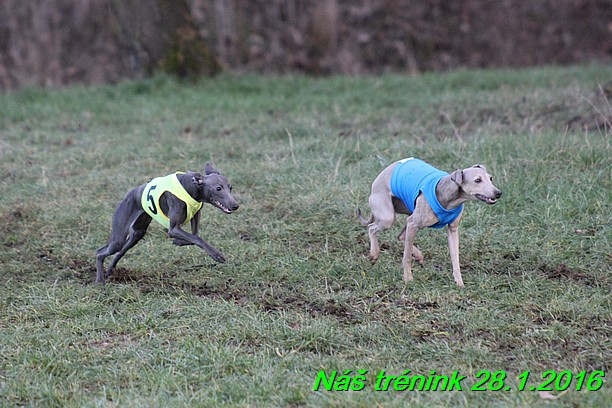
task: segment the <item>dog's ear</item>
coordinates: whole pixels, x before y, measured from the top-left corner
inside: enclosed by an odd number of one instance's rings
[[[206,175],[215,174],[220,174],[218,170],[217,170],[212,166],[210,162],[207,162],[205,166],[205,173]]]
[[[192,178],[192,181],[195,185],[200,186],[204,183],[204,180],[202,175],[196,172]]]
[[[459,185],[462,183],[463,179],[463,170],[457,170],[451,174],[451,180],[452,180]]]

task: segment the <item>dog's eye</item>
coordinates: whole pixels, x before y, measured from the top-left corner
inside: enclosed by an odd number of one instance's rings
[[[482,181],[482,179],[480,178],[478,178],[473,181],[476,183],[481,183]]]
[[[491,183],[493,181],[493,177],[491,175],[490,179]]]
[[[221,186],[217,186],[216,190],[219,191],[223,190],[222,189],[222,187]]]
[[[232,190],[232,185],[227,186],[229,187],[230,193]]]

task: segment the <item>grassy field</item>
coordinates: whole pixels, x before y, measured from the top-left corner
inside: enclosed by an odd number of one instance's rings
[[[587,66],[514,71],[463,71],[407,77],[402,76],[309,78],[305,77],[223,76],[191,84],[163,77],[108,86],[47,90],[27,89],[0,97],[0,406],[216,406],[476,406],[605,406],[611,399],[612,340],[611,169],[612,67]],[[368,236],[355,217],[358,207],[366,212],[370,183],[390,161],[415,155],[447,171],[483,163],[505,194],[495,207],[468,203],[459,236],[465,289],[455,287],[444,230],[423,230],[416,239],[426,258],[424,267],[415,266],[415,281],[405,286],[401,279],[401,244],[395,239],[402,225],[380,235],[384,253],[374,267],[367,261]],[[174,247],[160,226],[152,224],[145,239],[126,255],[104,288],[94,284],[94,253],[108,238],[113,208],[130,188],[157,176],[180,170],[201,170],[209,160],[230,179],[242,208],[230,216],[206,205],[201,236],[224,252],[229,262],[217,265],[198,247]],[[401,377],[409,369],[411,375],[463,375],[462,390],[375,390],[379,372]],[[323,385],[314,391],[316,378],[338,376],[330,391]],[[488,375],[493,374],[484,391],[469,390]],[[544,385],[543,375],[554,380],[549,391],[530,390]],[[522,378],[527,380],[525,391],[518,391]],[[359,372],[367,372],[360,388]],[[347,392],[347,378],[356,379]]]

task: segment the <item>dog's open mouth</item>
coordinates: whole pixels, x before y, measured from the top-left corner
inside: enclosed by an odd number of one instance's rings
[[[215,201],[214,204],[217,207],[227,214],[230,214],[234,211],[226,207],[221,203],[219,201]]]
[[[494,204],[498,201],[497,200],[481,194],[475,194],[475,197],[484,202],[488,204]]]

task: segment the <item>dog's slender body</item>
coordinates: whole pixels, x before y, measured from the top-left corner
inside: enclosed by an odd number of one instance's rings
[[[414,245],[414,240],[417,232],[421,229],[427,227],[439,227],[440,218],[436,214],[422,192],[417,192],[418,196],[413,204],[413,211],[398,197],[393,194],[391,185],[393,173],[396,166],[406,161],[416,159],[410,158],[395,162],[383,170],[373,182],[369,203],[372,213],[368,221],[359,214],[362,225],[367,226],[370,243],[370,259],[372,263],[376,262],[380,253],[377,233],[391,227],[395,220],[396,213],[409,215],[405,226],[398,238],[404,242],[403,267],[403,280],[407,282],[413,280],[411,261],[412,256],[422,265],[424,256]],[[482,201],[488,204],[495,204],[496,200],[501,197],[502,192],[493,185],[491,176],[481,164],[454,172],[441,177],[435,186],[435,195],[440,205],[447,210],[452,210],[458,208],[466,201]],[[455,282],[460,287],[464,286],[460,270],[459,257],[459,244],[458,229],[463,213],[462,208],[456,218],[447,224],[448,240]]]
[[[143,194],[149,183],[145,183],[129,191],[125,197],[118,205],[113,216],[111,236],[108,244],[97,250],[96,262],[97,274],[96,283],[104,283],[105,278],[111,275],[114,268],[125,253],[140,241],[144,235],[152,219],[151,215],[142,207],[148,196],[143,199]],[[186,193],[197,203],[208,203],[229,214],[237,210],[239,206],[231,193],[231,186],[226,178],[217,171],[211,164],[207,163],[205,167],[205,176],[195,172],[177,173],[176,178]],[[191,226],[191,234],[185,231],[180,227],[187,222],[188,212],[187,204],[182,200],[167,190],[159,198],[159,209],[168,220],[168,237],[173,239],[173,244],[180,246],[189,245],[196,245],[203,249],[217,262],[225,262],[225,258],[222,253],[198,236],[199,223],[202,212],[198,209],[190,220]],[[103,265],[105,258],[115,254],[106,272]],[[152,208],[157,210],[151,199]]]

